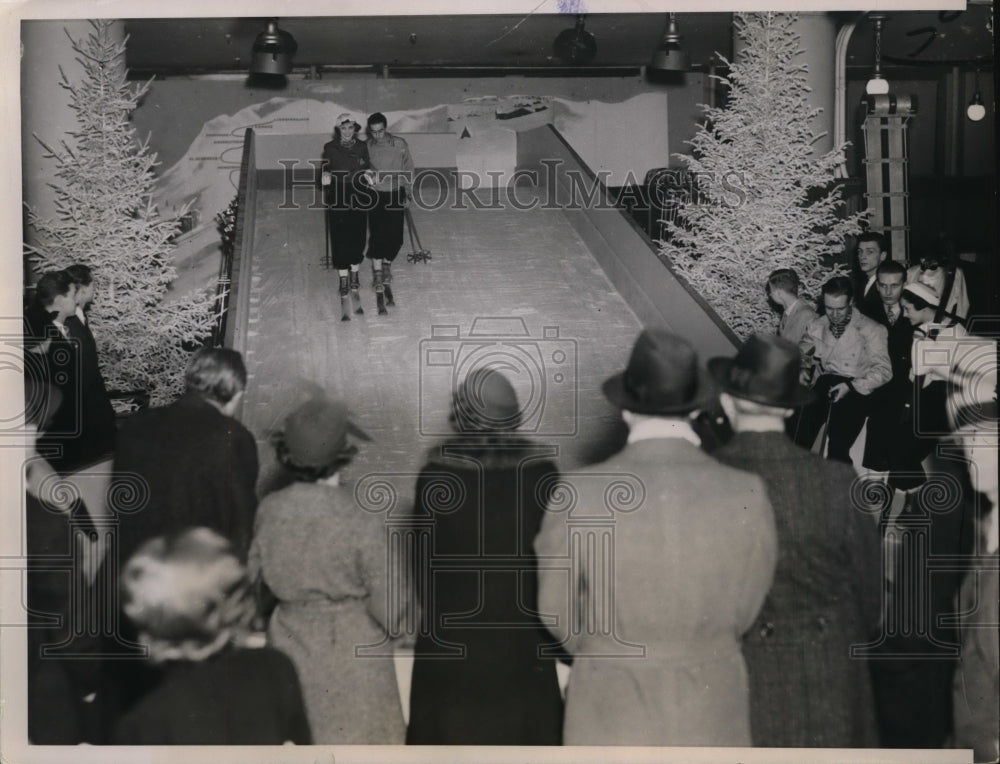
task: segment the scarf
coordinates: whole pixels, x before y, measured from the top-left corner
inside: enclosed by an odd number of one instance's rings
[[[835,323],[833,319],[829,317],[829,323],[831,331],[837,339],[841,338],[851,320],[853,312],[853,306],[849,306],[846,312],[845,317],[841,322]]]

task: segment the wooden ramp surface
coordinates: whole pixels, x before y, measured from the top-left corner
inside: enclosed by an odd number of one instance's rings
[[[281,209],[282,191],[260,190],[258,199],[246,353],[250,379],[242,418],[258,439],[261,461],[261,492],[268,491],[275,473],[273,453],[266,436],[315,384],[348,402],[357,423],[372,436],[344,476],[366,490],[384,481],[407,503],[427,450],[449,432],[446,419],[452,385],[473,365],[489,359],[500,363],[515,384],[529,421],[525,431],[554,448],[561,468],[566,471],[596,460],[619,445],[624,431],[617,412],[599,392],[603,379],[623,368],[640,324],[560,210],[486,210],[442,208],[437,210],[412,209],[422,242],[434,258],[428,263],[407,263],[408,239],[393,268],[396,305],[387,316],[377,316],[369,262],[361,264],[363,315],[341,323],[336,271],[324,269],[323,212],[307,208]],[[393,498],[383,493],[371,498],[382,506]]]

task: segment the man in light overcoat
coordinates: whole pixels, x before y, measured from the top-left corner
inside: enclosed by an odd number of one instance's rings
[[[643,331],[635,344],[625,371],[608,379],[602,389],[631,429],[626,447],[608,460],[567,476],[562,491],[557,488],[534,544],[539,558],[539,606],[543,622],[575,657],[567,688],[563,744],[572,745],[749,746],[751,741],[747,677],[740,646],[741,635],[751,626],[770,586],[777,554],[774,521],[764,484],[758,477],[720,464],[701,450],[689,416],[706,402],[693,349],[685,340],[663,331]]]

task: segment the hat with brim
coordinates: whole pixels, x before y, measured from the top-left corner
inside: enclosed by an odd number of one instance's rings
[[[287,460],[293,464],[301,467],[321,469],[332,464],[348,452],[347,434],[365,441],[372,440],[367,434],[351,421],[347,407],[342,401],[322,398],[306,401],[286,418],[281,438]]]
[[[340,127],[346,124],[357,124],[357,121],[353,115],[349,113],[344,113],[339,115],[336,121],[336,126]]]
[[[643,330],[634,344],[626,369],[604,381],[602,390],[608,400],[620,408],[636,413],[654,416],[667,416],[682,415],[707,405],[711,398],[711,391],[704,385],[698,370],[697,356],[690,344],[683,339],[665,330]]]
[[[773,335],[756,334],[750,337],[739,350],[734,358],[722,357],[712,358],[708,363],[709,371],[720,390],[733,396],[768,406],[787,408],[797,408],[813,400],[815,394],[800,384],[801,361],[797,347],[786,340]]]
[[[920,298],[929,305],[936,308],[940,303],[940,297],[934,289],[927,285],[919,282],[906,283],[903,289],[903,294],[909,293]]]

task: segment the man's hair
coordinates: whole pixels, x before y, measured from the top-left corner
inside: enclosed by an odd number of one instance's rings
[[[902,275],[905,282],[906,279],[907,270],[903,264],[897,261],[887,259],[879,264],[876,271],[876,276],[883,274],[891,274]]]
[[[150,659],[158,663],[173,660],[199,661],[222,649],[228,642],[248,631],[255,609],[247,572],[235,555],[229,542],[215,531],[203,527],[184,530],[174,535],[157,537],[143,544],[124,567],[121,576],[122,609],[140,631],[140,641],[148,647]]]
[[[370,128],[376,124],[382,124],[387,126],[387,119],[383,113],[379,112],[375,112],[367,118],[367,127]]]
[[[793,269],[787,268],[780,268],[771,272],[768,277],[766,284],[769,289],[778,289],[787,292],[796,296],[799,294],[800,282],[798,275]]]
[[[848,277],[842,276],[836,276],[824,283],[821,289],[821,295],[835,297],[846,296],[853,299],[853,286],[851,281]]]
[[[874,242],[878,244],[880,251],[887,252],[885,238],[879,233],[870,231],[866,231],[858,236],[857,244],[860,248],[860,244],[867,242]]]
[[[193,392],[224,405],[245,389],[247,373],[241,354],[232,349],[203,347],[194,353],[185,372],[185,384],[188,392]]]
[[[89,286],[93,281],[93,275],[90,267],[84,264],[78,263],[68,266],[64,271],[73,283],[79,286]]]
[[[46,307],[52,304],[57,297],[66,295],[74,287],[74,283],[65,271],[48,271],[41,276],[35,286],[35,297],[39,305]]]

